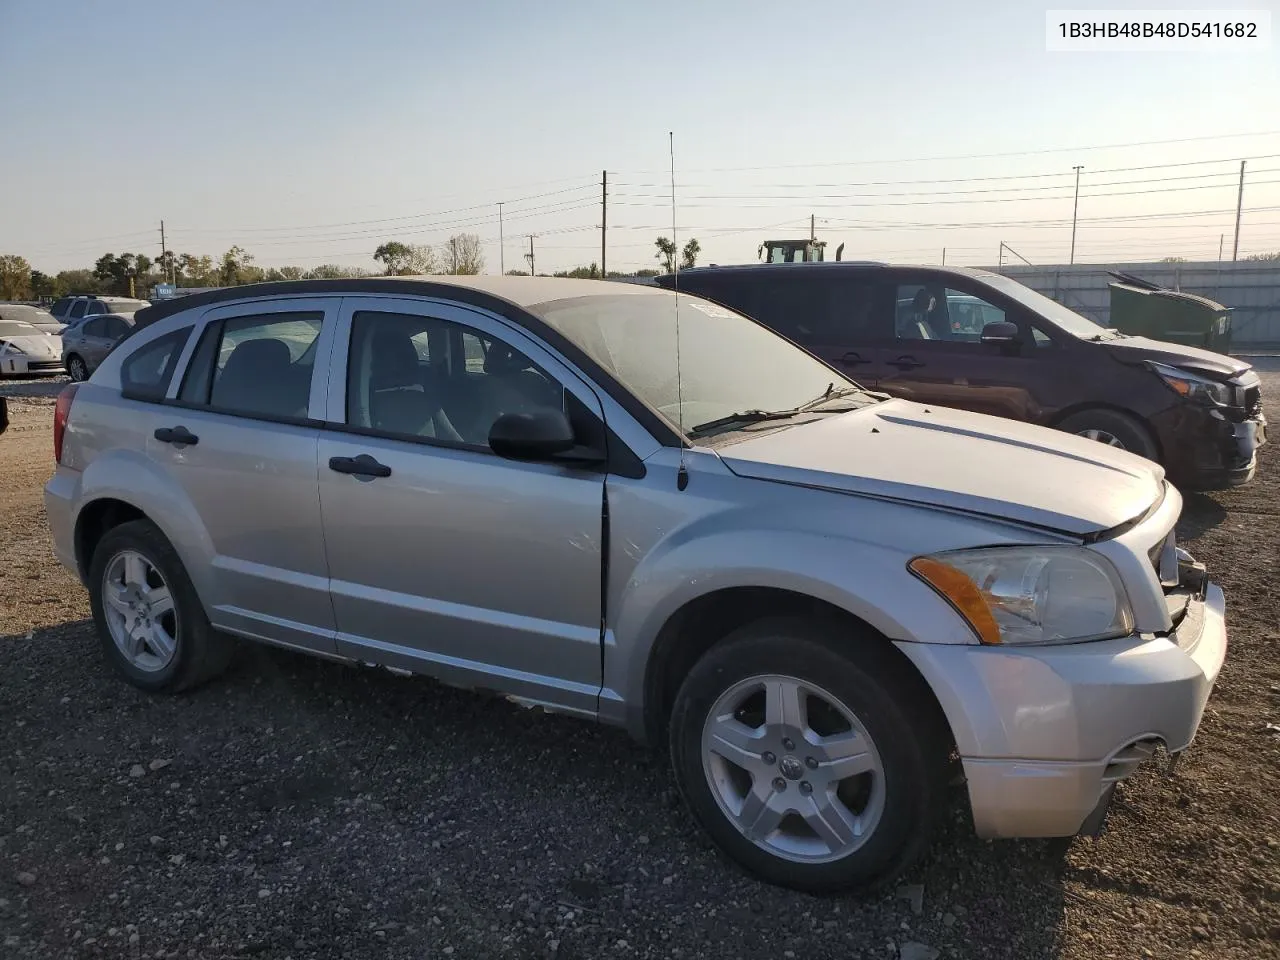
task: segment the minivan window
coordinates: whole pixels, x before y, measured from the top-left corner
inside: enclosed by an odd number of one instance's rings
[[[685,428],[746,411],[789,410],[820,397],[828,390],[857,390],[857,386],[809,354],[754,321],[724,307],[688,295],[657,291],[650,293],[561,299],[533,306],[532,311],[575,344],[649,406]],[[681,379],[677,382],[675,304],[679,299]]]
[[[66,315],[68,307],[71,305],[71,298],[61,298],[50,307],[50,313],[60,318]]]
[[[307,417],[315,352],[313,347],[323,324],[322,312],[296,312],[237,317],[211,323],[205,331],[185,375],[179,398],[186,402],[225,412],[274,419],[303,419]]]
[[[122,392],[126,397],[152,400],[161,399],[165,396],[178,358],[193,327],[187,326],[169,333],[138,349],[124,360],[121,367]]]
[[[1100,325],[1053,300],[1012,279],[996,274],[982,274],[981,282],[1006,295],[1047,320],[1066,333],[1082,339],[1092,339],[1097,338],[1110,339],[1120,336],[1116,332]]]
[[[71,306],[70,318],[78,319],[84,316],[88,305],[88,301],[82,299],[77,301]]]

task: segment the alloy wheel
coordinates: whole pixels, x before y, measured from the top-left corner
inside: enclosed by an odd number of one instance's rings
[[[708,714],[702,733],[702,764],[707,781],[722,812],[742,835],[772,855],[797,863],[831,862],[852,854],[871,837],[884,811],[885,783],[883,763],[871,737],[851,709],[824,688],[793,677],[766,674],[740,681],[720,696]]]
[[[102,586],[103,606],[112,640],[130,665],[141,671],[152,673],[165,669],[174,657],[178,638],[177,611],[170,589],[157,568],[140,551],[124,550],[112,557],[105,569]]]

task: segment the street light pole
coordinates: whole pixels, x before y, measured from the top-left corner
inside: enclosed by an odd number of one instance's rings
[[[500,274],[505,274],[504,246],[503,231],[503,203],[499,201],[498,205],[500,238]]]
[[[1070,257],[1069,263],[1074,265],[1074,255],[1076,239],[1079,187],[1080,174],[1082,169],[1081,164],[1073,167],[1076,175],[1075,182],[1075,197],[1073,205],[1073,214]]]

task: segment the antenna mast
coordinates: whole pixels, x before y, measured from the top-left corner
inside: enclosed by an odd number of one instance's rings
[[[681,361],[681,345],[679,311],[679,288],[678,284],[679,262],[679,249],[677,239],[677,222],[673,132],[669,132],[669,151],[671,167],[672,239],[673,250],[672,263],[675,319],[678,425],[680,436],[680,458],[677,476],[677,488],[682,491],[688,486],[689,478],[685,457],[686,442],[683,424],[683,387]]]

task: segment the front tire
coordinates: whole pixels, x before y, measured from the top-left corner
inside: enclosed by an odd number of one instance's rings
[[[73,382],[83,382],[87,380],[89,376],[87,365],[83,359],[77,355],[73,354],[67,358],[65,365],[67,372]]]
[[[696,663],[677,695],[670,726],[672,762],[678,785],[695,818],[719,848],[740,865],[773,884],[814,892],[878,888],[903,873],[925,850],[945,797],[949,739],[928,687],[880,639],[855,636],[838,625],[787,618],[756,622],[734,632]]]
[[[106,659],[132,685],[151,692],[179,692],[204,682],[226,670],[235,649],[233,640],[214,631],[176,551],[158,528],[148,520],[134,520],[113,528],[105,534],[92,554],[88,579],[93,614]]]
[[[1058,425],[1058,429],[1133,453],[1153,461],[1158,461],[1158,448],[1147,428],[1135,418],[1121,412],[1107,409],[1090,409],[1065,417]]]

